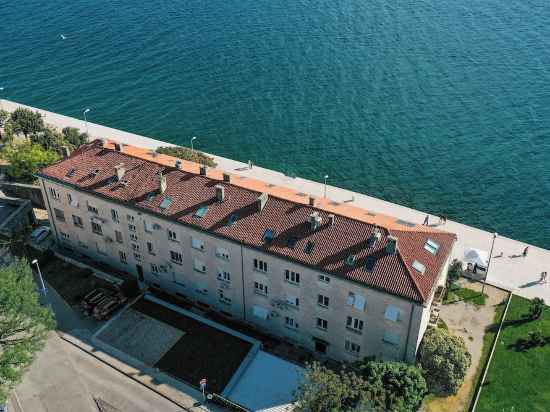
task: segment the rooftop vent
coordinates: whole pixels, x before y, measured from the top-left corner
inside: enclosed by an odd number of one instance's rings
[[[269,228],[264,231],[264,233],[262,239],[264,243],[271,243],[273,240],[275,236],[275,232],[273,229]]]
[[[308,222],[310,223],[311,230],[314,231],[318,229],[321,225],[322,221],[322,217],[318,214],[320,213],[316,211],[310,214],[308,218]]]
[[[387,243],[385,249],[386,253],[391,254],[395,254],[397,249],[397,240],[399,240],[395,237],[390,235],[390,236],[387,237]]]
[[[373,231],[369,237],[367,241],[368,246],[371,247],[375,245],[380,239],[381,237],[381,233],[377,226],[375,227]]]
[[[67,172],[66,177],[73,177],[75,175],[76,171],[77,170],[73,168],[71,169]]]
[[[223,202],[225,199],[225,189],[223,185],[218,184],[218,185],[215,186],[216,196],[217,201],[219,202]]]
[[[114,143],[114,145],[115,151],[122,152],[123,152],[123,144],[119,143]]]
[[[201,164],[199,168],[199,174],[202,176],[206,176],[206,173],[207,169],[206,165],[202,164]]]
[[[223,173],[223,181],[229,183],[231,181],[231,177],[230,174],[226,173]]]
[[[309,206],[315,206],[315,202],[316,200],[314,196],[310,196],[309,199]]]
[[[287,246],[292,249],[295,247],[298,240],[298,238],[293,236],[289,238],[288,238],[287,242]]]
[[[263,193],[258,197],[257,201],[258,207],[258,211],[260,211],[261,212],[265,206],[268,200],[268,195],[267,193]]]
[[[168,196],[166,196],[161,203],[159,207],[161,208],[159,209],[165,210],[169,208],[172,204],[172,198]]]
[[[412,264],[412,266],[414,269],[422,274],[425,272],[426,268],[423,264],[416,260],[414,260]]]
[[[176,160],[175,163],[175,167],[180,170],[182,169],[182,161],[180,160]]]
[[[94,169],[93,169],[90,174],[95,177],[96,176],[99,174],[100,170],[101,169],[96,169],[98,168]]]
[[[336,222],[336,218],[334,214],[329,214],[328,217],[329,224],[332,226],[334,226],[335,222]]]
[[[166,176],[161,173],[160,171],[159,176],[160,190],[160,194],[164,194],[167,188],[167,183]]]
[[[117,179],[117,181],[121,181],[124,176],[126,171],[125,167],[126,166],[122,163],[115,166],[115,171]]]
[[[129,183],[128,180],[120,180],[119,183],[121,186],[126,187],[127,187]]]

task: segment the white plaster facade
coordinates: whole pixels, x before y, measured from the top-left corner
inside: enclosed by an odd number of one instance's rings
[[[78,252],[137,276],[141,286],[157,287],[171,294],[186,298],[201,307],[213,309],[228,317],[251,324],[265,332],[290,341],[317,353],[341,361],[353,361],[366,356],[412,362],[428,323],[431,301],[425,305],[334,276],[261,251],[158,216],[130,208],[41,177],[40,182],[57,242]],[[92,222],[101,226],[101,234],[92,231]],[[73,215],[81,219],[82,227],[74,223]],[[442,274],[447,272],[448,261],[441,270]],[[171,257],[171,251],[181,255],[181,263],[177,255]],[[121,251],[126,258],[121,260]],[[140,267],[144,274],[140,278]],[[113,209],[118,219],[113,217]]]

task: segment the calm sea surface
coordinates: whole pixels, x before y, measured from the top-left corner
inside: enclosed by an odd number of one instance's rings
[[[0,1],[0,85],[3,97],[80,118],[84,107],[92,107],[91,121],[185,145],[191,136],[198,135],[197,148],[211,152],[316,180],[328,173],[330,183],[438,214],[550,248],[550,2],[546,0],[407,0],[403,1],[279,0],[126,0],[29,0]]]

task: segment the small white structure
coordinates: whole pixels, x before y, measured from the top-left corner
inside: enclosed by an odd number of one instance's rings
[[[479,249],[473,248],[466,248],[464,255],[464,261],[467,265],[467,270],[476,273],[476,270],[486,271],[487,269],[489,258],[488,252]]]

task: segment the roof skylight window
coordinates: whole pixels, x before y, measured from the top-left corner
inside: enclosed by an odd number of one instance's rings
[[[288,239],[287,244],[289,248],[294,249],[298,240],[298,238],[293,236]]]
[[[351,255],[347,257],[345,261],[346,265],[351,266],[355,265],[356,257],[355,255]]]
[[[416,260],[414,260],[412,264],[412,266],[414,269],[422,274],[425,272],[426,268],[423,264]]]
[[[263,242],[267,243],[271,243],[273,240],[275,236],[275,233],[273,229],[268,228],[268,229],[265,230],[262,238]]]
[[[208,206],[202,206],[195,212],[194,217],[199,218],[201,218],[205,216],[208,211]]]
[[[312,241],[308,241],[304,248],[304,252],[309,255],[310,254],[313,252],[315,245],[316,244]]]
[[[231,214],[228,219],[228,225],[231,226],[235,224],[238,219],[238,215],[236,214]]]
[[[436,255],[438,251],[440,246],[438,243],[431,239],[428,239],[425,245],[424,244],[424,249],[431,253],[431,254]]]
[[[161,208],[159,209],[165,210],[169,208],[172,204],[172,198],[168,196],[164,198],[159,207]]]
[[[373,271],[376,263],[376,259],[372,256],[368,256],[365,263],[365,270],[370,273]]]

